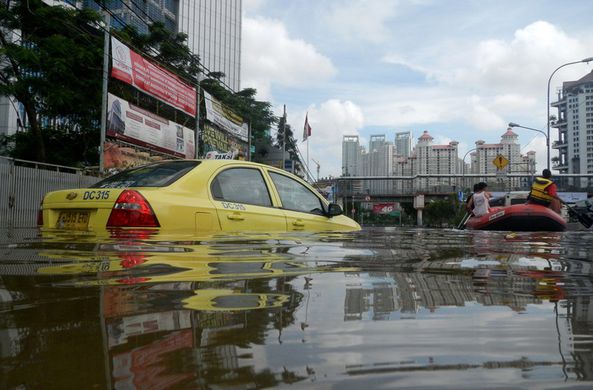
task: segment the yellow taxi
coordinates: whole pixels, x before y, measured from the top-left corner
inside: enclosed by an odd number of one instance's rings
[[[285,171],[262,164],[235,160],[173,160],[159,162],[121,172],[105,179],[88,188],[54,191],[45,195],[40,211],[39,224],[46,230],[60,229],[95,232],[132,229],[146,229],[170,233],[178,232],[193,233],[237,232],[346,231],[360,230],[359,224],[344,215],[340,206],[329,202],[305,181]]]

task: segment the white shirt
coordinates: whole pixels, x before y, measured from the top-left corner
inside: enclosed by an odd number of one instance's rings
[[[484,215],[488,213],[489,206],[489,202],[484,192],[478,192],[480,193],[475,193],[472,198],[473,200],[474,207],[473,211],[474,215],[478,217]]]

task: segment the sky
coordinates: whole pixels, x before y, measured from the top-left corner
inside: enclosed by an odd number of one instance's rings
[[[436,145],[458,140],[460,159],[472,148],[477,140],[498,144],[510,121],[546,132],[547,82],[552,73],[559,65],[593,56],[593,3],[588,0],[549,1],[545,0],[447,0],[243,0],[241,88],[257,88],[257,99],[271,102],[276,115],[281,115],[285,104],[288,121],[299,140],[299,147],[306,161],[308,141],[310,170],[316,176],[316,160],[320,166],[320,177],[341,176],[341,145],[343,135],[358,135],[367,149],[370,135],[383,135],[393,143],[395,132],[410,131],[415,140],[426,130],[432,135]],[[546,139],[540,132],[516,128],[523,154],[535,150],[538,171],[545,167]],[[577,80],[593,70],[593,63],[581,63],[564,67],[554,74],[551,83],[551,102],[563,81]],[[301,142],[306,114],[313,133],[307,142]],[[551,143],[557,138],[557,131],[551,128]],[[557,156],[556,150],[551,149],[551,157]]]

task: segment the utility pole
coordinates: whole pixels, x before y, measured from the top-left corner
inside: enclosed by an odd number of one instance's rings
[[[287,118],[286,109],[286,105],[284,105],[283,108],[283,117],[284,119],[282,128],[283,134],[283,143],[282,158],[282,162],[281,169],[285,169],[285,161],[286,141],[286,122]]]
[[[107,105],[108,95],[108,80],[109,58],[110,24],[110,14],[105,11],[105,15],[104,44],[103,66],[102,97],[101,120],[100,136],[99,157],[99,171],[102,175],[104,172],[104,158],[106,135]]]

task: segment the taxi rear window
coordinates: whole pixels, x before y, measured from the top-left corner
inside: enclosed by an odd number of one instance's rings
[[[186,174],[191,170],[199,165],[200,161],[183,161],[172,161],[147,165],[145,166],[134,168],[124,171],[102,180],[92,186],[91,188],[117,188],[140,187],[164,187],[171,184]]]

